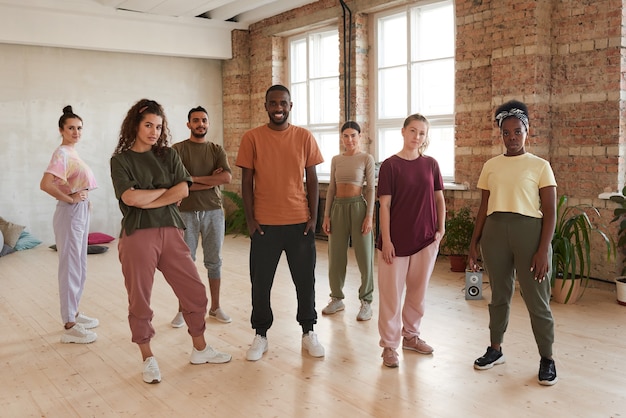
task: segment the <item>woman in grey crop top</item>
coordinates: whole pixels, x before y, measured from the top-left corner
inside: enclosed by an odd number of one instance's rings
[[[359,298],[362,303],[356,320],[363,321],[371,319],[372,313],[371,305],[373,290],[373,254],[374,248],[372,228],[375,192],[374,191],[374,160],[371,155],[360,150],[361,128],[356,122],[348,121],[341,128],[341,140],[345,151],[341,154],[334,156],[331,163],[331,176],[326,198],[326,203],[322,228],[329,238],[329,279],[331,300],[322,311],[326,316],[345,309],[343,289],[346,273],[348,247],[351,239],[361,276],[361,285],[359,289]]]

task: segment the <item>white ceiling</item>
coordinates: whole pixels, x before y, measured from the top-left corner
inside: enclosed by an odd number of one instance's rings
[[[227,59],[231,57],[231,31],[237,29],[248,29],[250,25],[264,19],[318,0],[0,0],[0,43],[6,43],[62,47],[95,50],[140,53],[187,57]]]
[[[134,11],[143,13],[179,17],[202,17],[217,21],[232,21],[249,25],[264,19],[301,6],[306,4],[315,2],[317,0],[81,0],[87,2],[97,2],[107,7]],[[31,0],[22,0],[26,2]]]

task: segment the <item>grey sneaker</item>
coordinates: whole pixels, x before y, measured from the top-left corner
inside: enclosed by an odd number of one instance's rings
[[[99,323],[99,319],[89,317],[79,312],[76,316],[75,322],[80,324],[86,329],[90,329],[98,327]]]
[[[217,320],[220,322],[225,323],[229,323],[233,320],[220,308],[219,308],[214,311],[209,311],[209,317]]]
[[[372,317],[372,310],[370,302],[365,301],[361,301],[361,306],[356,318],[358,322],[359,321],[366,321],[371,319]]]
[[[147,358],[143,363],[143,370],[142,374],[144,382],[150,384],[159,383],[161,380],[161,376],[158,364],[155,358],[151,356]]]
[[[171,322],[171,326],[174,328],[179,328],[184,326],[185,325],[185,321],[182,312],[178,312]]]
[[[232,357],[230,354],[219,352],[215,350],[207,344],[204,350],[200,351],[195,348],[193,348],[190,359],[190,363],[195,364],[206,364],[204,363],[219,364],[226,363],[231,361]]]
[[[77,322],[72,328],[66,329],[60,340],[61,343],[69,343],[86,344],[94,342],[97,338],[97,334],[89,330],[85,329],[83,325]]]
[[[309,355],[313,357],[324,357],[325,353],[324,347],[318,342],[317,335],[312,331],[310,331],[302,337],[302,348],[308,351]]]
[[[259,360],[268,349],[268,341],[266,337],[263,337],[257,334],[254,339],[250,347],[247,351],[246,356],[247,361],[255,361]]]
[[[345,309],[345,306],[342,300],[338,298],[332,297],[330,301],[326,307],[322,310],[322,314],[327,315],[331,315],[336,313],[337,312]]]

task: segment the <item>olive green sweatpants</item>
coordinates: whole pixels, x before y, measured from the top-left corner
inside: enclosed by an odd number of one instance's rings
[[[502,343],[509,319],[511,302],[515,289],[515,281],[516,275],[520,286],[520,292],[529,313],[532,329],[538,348],[539,354],[544,357],[551,357],[554,338],[554,322],[550,306],[550,295],[551,291],[549,278],[539,283],[530,270],[532,259],[538,247],[542,228],[542,219],[529,217],[518,214],[497,212],[488,216],[483,229],[480,244],[486,270],[491,284],[492,296],[489,306],[490,320],[489,324],[491,343],[496,344]],[[550,247],[549,262],[552,255]]]

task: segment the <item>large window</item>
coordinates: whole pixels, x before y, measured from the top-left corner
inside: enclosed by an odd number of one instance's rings
[[[402,149],[403,142],[400,130],[404,120],[409,114],[420,113],[427,117],[432,125],[429,132],[430,144],[426,153],[437,159],[445,180],[453,180],[454,172],[454,44],[455,34],[453,1],[444,1],[420,6],[415,6],[378,15],[375,20],[376,42],[376,75],[377,79],[375,95],[376,110],[375,123],[377,150],[377,160],[381,161]]]
[[[339,119],[340,115],[339,82],[339,46],[338,31],[334,29],[306,33],[288,40],[290,85],[292,100],[294,104],[291,114],[291,120],[295,125],[306,127],[314,134],[324,158],[324,162],[317,167],[318,174],[329,175],[331,160],[333,156],[339,153]]]

